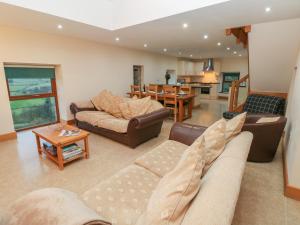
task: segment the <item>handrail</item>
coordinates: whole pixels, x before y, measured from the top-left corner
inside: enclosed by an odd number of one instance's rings
[[[238,104],[239,88],[241,83],[246,82],[248,80],[250,80],[250,78],[249,74],[239,80],[235,81],[232,82],[231,90],[230,94],[229,103],[229,111],[231,112],[235,112],[241,109],[244,103],[243,103],[239,105]],[[248,88],[247,95],[249,94],[250,90],[250,82],[248,82]]]

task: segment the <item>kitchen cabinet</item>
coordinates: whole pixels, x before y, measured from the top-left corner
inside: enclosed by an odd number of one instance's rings
[[[194,65],[194,74],[197,75],[201,75],[203,71],[203,69],[204,63],[202,62],[195,62]]]
[[[180,75],[201,75],[202,71],[203,71],[203,67],[204,63],[202,62],[195,62],[184,60],[179,60],[177,64],[177,74]]]

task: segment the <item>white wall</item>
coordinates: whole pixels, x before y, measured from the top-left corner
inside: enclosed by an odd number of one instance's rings
[[[251,85],[251,89],[258,91],[285,92],[288,92],[289,86],[293,73],[294,64],[295,62],[300,44],[300,18],[298,19],[286,20],[252,25],[252,30],[249,34],[249,50]]]
[[[221,72],[240,72],[240,78],[241,78],[248,74],[248,58],[246,57],[238,57],[234,58],[222,58],[221,61]]]
[[[152,82],[163,82],[165,73],[167,69],[176,70],[177,62],[176,58],[145,52],[116,47],[67,37],[12,28],[10,27],[0,27],[0,64],[4,62],[49,64],[60,65],[58,72],[60,112],[63,119],[70,119],[69,104],[73,101],[86,100],[94,96],[101,90],[105,88],[110,90],[115,93],[124,95],[128,91],[133,79],[133,65],[144,65],[144,80],[146,84]],[[0,90],[1,94],[0,99],[1,106],[0,115],[0,133],[11,132],[11,115],[7,108],[8,102],[7,93],[3,70],[0,70]],[[9,122],[10,126],[1,126],[5,122]],[[3,106],[6,110],[1,110]]]
[[[288,120],[286,128],[286,139],[285,144],[286,142],[287,155],[286,155],[289,185],[300,188],[300,138],[299,140],[300,134],[300,50],[297,62],[297,70],[296,75],[294,74],[290,87],[289,96],[289,101],[287,110],[287,114]]]

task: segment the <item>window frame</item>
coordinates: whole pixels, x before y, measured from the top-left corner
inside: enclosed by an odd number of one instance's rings
[[[241,79],[240,78],[240,72],[223,72],[222,75],[222,89],[221,93],[229,93],[229,90],[228,92],[224,92],[224,84],[229,84],[230,87],[232,83],[232,81],[226,81],[225,79],[226,75],[230,76],[235,75],[237,75],[238,79],[237,80]]]
[[[6,83],[8,92],[9,100],[10,101],[23,100],[27,100],[39,98],[47,98],[54,97],[55,101],[56,111],[56,121],[52,123],[44,124],[36,126],[26,128],[16,129],[16,131],[20,131],[27,130],[44,126],[46,126],[54,124],[60,122],[59,106],[58,102],[57,89],[56,81],[56,77],[53,78],[50,78],[51,82],[51,88],[52,92],[51,93],[47,93],[35,94],[27,95],[11,96],[8,77],[7,79],[6,77]]]

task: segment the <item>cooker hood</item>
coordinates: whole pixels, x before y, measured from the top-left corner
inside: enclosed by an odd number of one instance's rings
[[[205,60],[203,68],[204,73],[205,72],[210,72],[214,71],[214,65],[213,58],[208,58],[210,59]]]

